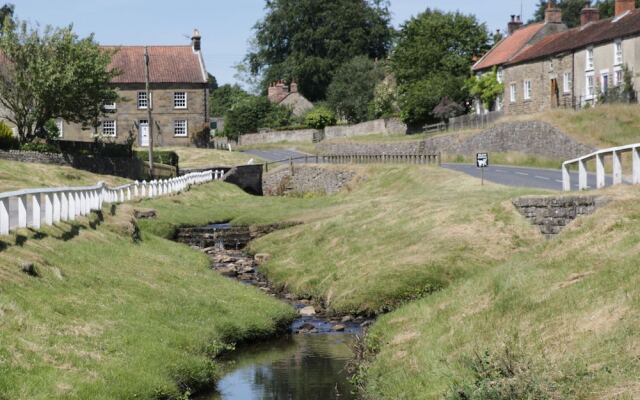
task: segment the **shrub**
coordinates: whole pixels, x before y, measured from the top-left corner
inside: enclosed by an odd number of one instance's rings
[[[19,148],[19,143],[18,139],[14,135],[12,129],[7,126],[4,122],[0,121],[0,150],[10,150]]]
[[[20,150],[25,151],[29,151],[43,153],[60,153],[60,149],[56,145],[44,142],[31,142],[29,143],[25,143],[20,146]]]
[[[293,121],[292,112],[289,108],[272,104],[267,97],[251,97],[241,101],[228,111],[225,117],[225,136],[236,140],[239,135],[250,133],[255,133],[261,128],[281,128],[289,125]]]
[[[331,126],[336,124],[337,122],[336,116],[334,112],[328,108],[324,106],[320,106],[315,108],[308,113],[305,118],[305,123],[309,128],[318,129],[323,129],[327,126]]]

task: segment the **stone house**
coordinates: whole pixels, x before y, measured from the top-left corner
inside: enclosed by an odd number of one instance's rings
[[[636,10],[634,0],[616,0],[614,17],[601,20],[597,9],[593,8],[587,3],[581,14],[581,26],[548,36],[533,45],[526,48],[504,65],[505,98],[504,109],[506,114],[534,113],[556,108],[575,108],[596,104],[601,93],[606,93],[613,87],[623,84],[625,66],[633,73],[634,86],[638,87],[640,80],[636,73],[640,68],[640,10]]]
[[[110,67],[122,71],[112,82],[120,98],[116,103],[104,106],[112,113],[102,119],[101,124],[97,129],[92,128],[84,129],[79,124],[71,124],[58,120],[61,140],[92,141],[97,135],[106,141],[124,143],[130,140],[137,146],[146,147],[149,143],[148,107],[152,108],[154,146],[189,146],[194,144],[194,139],[201,134],[209,135],[208,89],[208,76],[201,51],[201,36],[195,29],[191,45],[181,46],[148,46],[150,82],[150,99],[145,92],[145,46],[105,46],[105,49],[116,50]]]
[[[492,72],[494,68],[497,70],[497,77],[499,82],[503,83],[504,75],[504,65],[520,53],[520,52],[538,42],[549,35],[567,30],[566,25],[562,21],[561,11],[555,8],[551,8],[546,11],[545,22],[535,23],[524,26],[520,16],[512,15],[507,29],[508,35],[500,41],[488,52],[474,64],[472,68],[474,75],[479,76]],[[503,107],[503,96],[500,96],[497,100],[493,110],[484,110],[479,100],[475,102],[476,113],[481,114],[486,111],[500,111]]]
[[[273,103],[291,108],[292,111],[295,116],[301,116],[314,107],[312,103],[299,92],[297,83],[293,81],[288,88],[282,80],[271,84],[268,90],[268,98]]]

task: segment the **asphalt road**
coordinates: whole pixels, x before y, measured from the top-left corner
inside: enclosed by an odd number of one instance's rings
[[[503,166],[491,166],[484,169],[485,180],[507,186],[536,188],[560,191],[562,190],[562,174],[560,170],[543,169],[523,167]],[[306,154],[291,150],[251,150],[246,153],[255,155],[267,160],[276,161],[303,156]],[[477,178],[481,177],[481,170],[474,165],[464,164],[443,164],[441,167],[464,173]],[[578,174],[576,172],[571,174],[573,189],[578,190]],[[595,188],[596,184],[596,178],[594,174],[589,174],[588,179],[589,187]],[[607,177],[607,185],[612,185],[612,177]]]

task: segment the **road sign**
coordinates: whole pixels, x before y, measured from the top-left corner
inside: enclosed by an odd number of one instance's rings
[[[476,162],[477,160],[477,167],[480,168],[487,168],[489,165],[489,157],[488,153],[479,153],[478,152]]]

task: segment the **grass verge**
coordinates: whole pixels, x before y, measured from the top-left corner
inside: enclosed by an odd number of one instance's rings
[[[222,371],[213,358],[236,342],[272,334],[293,316],[290,308],[250,287],[246,287],[211,272],[208,259],[200,253],[143,231],[141,235],[132,219],[131,206],[122,206],[114,216],[108,214],[102,223],[96,214],[72,224],[62,224],[36,232],[25,230],[3,238],[0,263],[0,399],[123,399],[142,398],[175,399],[214,383]],[[22,273],[20,264],[33,262],[40,276],[35,277]]]

